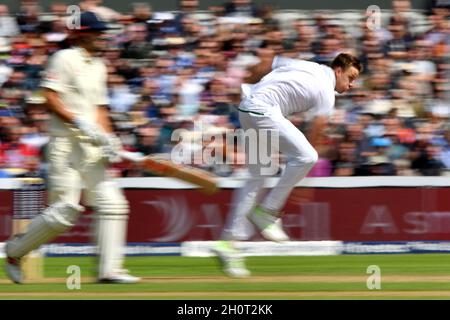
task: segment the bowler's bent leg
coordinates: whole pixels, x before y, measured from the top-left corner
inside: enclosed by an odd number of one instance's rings
[[[253,175],[246,181],[244,186],[234,191],[232,200],[229,212],[223,233],[222,239],[227,240],[247,240],[252,237],[255,231],[253,225],[248,221],[247,217],[248,213],[252,211],[263,189],[264,184],[264,180],[261,176]]]
[[[279,129],[279,144],[280,152],[286,156],[287,160],[285,169],[276,185],[265,198],[261,205],[266,210],[274,212],[279,212],[284,206],[289,196],[296,184],[306,176],[318,160],[318,156],[317,152],[302,133],[288,120],[284,118],[278,121],[277,126]]]

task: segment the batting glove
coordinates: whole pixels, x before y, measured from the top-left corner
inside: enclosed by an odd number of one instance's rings
[[[119,138],[116,136],[112,134],[108,134],[107,137],[107,142],[106,144],[102,146],[103,153],[105,158],[107,159],[109,163],[117,163],[122,161],[122,158],[120,154],[123,149],[122,144]]]
[[[79,129],[81,133],[89,139],[92,144],[100,146],[104,146],[108,144],[108,135],[96,124],[88,122],[79,118],[76,118],[73,122],[75,126]]]

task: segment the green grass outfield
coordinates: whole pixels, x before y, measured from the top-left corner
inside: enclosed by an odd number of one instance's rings
[[[188,299],[381,299],[450,299],[450,254],[420,254],[412,255],[395,254],[391,255],[356,255],[304,257],[252,257],[247,259],[247,266],[252,272],[252,277],[245,279],[231,279],[224,276],[215,258],[165,257],[127,257],[126,266],[132,274],[143,277],[143,281],[139,284],[127,285],[108,285],[95,283],[94,273],[95,261],[93,257],[62,257],[45,259],[45,278],[42,282],[19,285],[12,284],[6,278],[2,267],[0,271],[0,299]],[[69,290],[66,285],[67,268],[72,265],[80,266],[82,280],[80,290]],[[367,289],[367,280],[371,275],[366,272],[369,265],[378,265],[381,271],[381,290],[371,290]]]

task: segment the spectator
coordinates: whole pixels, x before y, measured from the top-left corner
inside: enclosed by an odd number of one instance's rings
[[[109,95],[109,99],[111,111],[118,113],[125,112],[129,111],[132,106],[138,101],[136,95],[131,92],[129,87],[126,85],[125,78],[120,75],[110,75],[108,79]]]
[[[408,50],[409,51],[412,40],[411,36],[408,33],[408,28],[406,20],[399,17],[394,20],[390,22],[392,23],[388,27],[389,32],[391,33],[392,37],[391,39],[387,41],[384,51],[390,58],[397,60],[402,60],[406,59]]]
[[[396,175],[401,176],[414,176],[415,174],[414,170],[411,169],[411,161],[407,159],[398,159],[393,162],[395,167]]]
[[[192,19],[191,14],[198,10],[199,5],[199,1],[197,0],[178,0],[178,9],[179,11],[175,18],[173,22],[175,28],[178,34],[182,35],[187,33],[189,28],[186,28],[186,23],[187,21],[191,21],[195,24],[196,23],[190,19]]]
[[[444,136],[444,141],[438,156],[439,159],[443,164],[446,170],[450,170],[450,130],[448,127],[445,129]]]
[[[137,129],[137,141],[136,150],[145,154],[153,154],[161,152],[160,137],[160,128],[150,125],[146,125],[141,127]]]
[[[430,96],[432,93],[432,81],[436,75],[437,69],[436,65],[433,61],[429,59],[432,55],[432,43],[429,41],[420,39],[415,41],[412,48],[408,53],[409,60],[411,63],[411,70],[413,75],[413,79],[420,84],[419,93],[422,96]]]
[[[174,145],[170,140],[173,130],[181,126],[191,129],[194,118],[209,121],[218,127],[237,128],[236,108],[240,101],[240,86],[250,68],[267,54],[278,53],[291,57],[327,63],[340,51],[357,51],[366,68],[352,95],[337,96],[336,115],[330,123],[321,153],[324,166],[319,166],[311,174],[355,175],[380,174],[439,174],[439,160],[447,169],[448,142],[444,135],[450,115],[450,65],[448,61],[450,50],[448,11],[444,2],[436,1],[428,16],[412,10],[410,0],[392,0],[392,14],[386,15],[386,27],[372,28],[363,21],[343,21],[331,11],[314,11],[299,19],[289,20],[269,4],[259,8],[250,0],[233,0],[210,8],[209,12],[199,11],[199,0],[179,0],[179,12],[153,12],[149,3],[135,3],[129,16],[104,7],[101,0],[82,0],[81,5],[94,11],[110,22],[116,21],[124,27],[99,40],[106,47],[101,54],[108,67],[111,106],[117,131],[127,149],[136,150],[141,138],[135,129],[148,126],[159,133],[158,146],[162,152],[169,152]],[[5,146],[10,135],[7,127],[24,126],[20,141],[35,148],[45,144],[45,121],[37,106],[29,103],[48,57],[60,48],[70,45],[65,19],[67,4],[58,1],[51,4],[49,15],[43,15],[37,0],[22,0],[17,17],[11,17],[7,5],[0,6],[0,113],[4,128],[0,128],[1,143]],[[139,168],[128,165],[117,167],[117,175],[140,176]],[[242,165],[211,168],[221,175],[231,174],[228,170],[243,170]],[[373,145],[384,140],[390,140],[390,145],[383,147]],[[306,126],[305,119],[295,118],[295,125]],[[420,18],[431,26],[424,31]],[[224,148],[238,154],[234,147]],[[350,150],[355,154],[347,160]]]
[[[177,88],[178,96],[178,107],[180,115],[194,115],[198,113],[200,106],[200,95],[204,88],[199,80],[194,77],[195,69],[188,67],[179,69],[178,76],[178,90]]]
[[[411,10],[412,5],[410,0],[393,0],[392,3],[392,15],[389,20],[389,24],[392,24],[398,21],[402,20],[405,26],[407,34],[411,36],[411,29],[412,21],[413,17],[411,15],[412,11]]]
[[[333,175],[339,175],[339,176],[343,175],[342,172],[344,168],[348,175],[353,175],[355,168],[354,168],[356,157],[357,146],[355,142],[347,140],[348,141],[342,141],[338,146],[338,153],[336,158],[333,164],[334,170]]]
[[[16,36],[20,34],[20,31],[16,18],[10,15],[8,6],[4,4],[0,5],[0,37],[12,37]]]
[[[0,38],[0,88],[2,87],[4,83],[8,80],[13,72],[13,68],[9,66],[6,60],[7,60],[8,55],[11,51],[12,48],[4,38]]]
[[[64,16],[65,18],[67,14],[68,5],[66,3],[62,2],[55,1],[50,4],[50,10],[51,14],[60,19],[63,20]]]
[[[17,15],[17,21],[21,33],[36,33],[40,31],[39,29],[40,25],[39,16],[42,12],[42,11],[38,4],[37,0],[21,0],[19,12]]]
[[[231,0],[231,1],[225,4],[225,15],[232,16],[258,17],[258,9],[256,5],[254,4],[252,0]]]
[[[370,137],[367,136],[364,130],[364,121],[360,121],[366,117],[366,121],[370,123],[371,120],[367,119],[368,115],[361,115],[359,119],[359,123],[355,124],[351,124],[347,127],[346,138],[349,141],[354,143],[356,148],[354,164],[355,170],[355,175],[367,175],[367,171],[365,165],[368,161],[368,157],[375,155],[375,150],[371,143]]]
[[[396,171],[392,161],[388,158],[389,152],[389,148],[392,147],[392,141],[387,137],[377,137],[372,140],[372,145],[374,148],[374,154],[369,157],[366,165],[366,169],[370,175],[396,175]]]
[[[437,117],[435,118],[448,119],[450,116],[450,100],[448,96],[448,90],[435,90],[434,99],[430,99],[429,101],[428,110],[432,116]]]
[[[128,26],[127,31],[128,38],[123,44],[124,48],[121,55],[121,58],[132,59],[148,59],[153,57],[152,52],[153,48],[152,44],[148,40],[148,31],[146,25],[142,23],[135,23]]]
[[[386,156],[384,156],[378,155],[380,156],[376,156],[370,157],[368,164],[368,171],[369,175],[376,176],[389,176],[396,175],[396,172],[395,167],[389,160]]]
[[[447,0],[428,0],[426,3],[427,14],[432,14],[442,10],[446,10],[447,13],[449,9],[450,11],[450,2]]]
[[[5,138],[0,148],[0,167],[4,169],[9,169],[19,174],[23,174],[29,170],[35,170],[35,159],[39,157],[39,151],[35,148],[20,142],[24,131],[22,127],[18,126],[8,126],[5,131]],[[30,157],[34,158],[33,161],[29,161]]]
[[[445,167],[439,158],[440,148],[437,146],[431,144],[427,144],[422,146],[418,151],[419,155],[413,160],[411,167],[419,172],[422,176],[437,176],[441,175],[442,171]]]
[[[102,6],[103,0],[83,0],[80,2],[80,6],[83,11],[87,11],[94,12],[101,20],[109,22],[116,21],[122,19],[123,15],[116,11],[108,7],[104,6]]]
[[[432,25],[431,29],[427,31],[424,35],[424,39],[431,42],[433,46],[437,46],[442,43],[448,42],[448,31],[449,25],[448,27],[448,22],[445,16],[438,14],[433,14],[428,17],[429,21]]]
[[[133,10],[132,15],[135,23],[144,24],[148,23],[148,21],[152,19],[153,14],[151,5],[147,3],[143,2],[138,2],[140,3],[134,3],[132,4]]]
[[[166,99],[172,102],[175,92],[177,77],[174,73],[175,69],[175,60],[171,57],[161,57],[156,60],[156,64],[155,66],[158,72],[156,80],[158,85],[159,91],[158,93],[162,95]]]

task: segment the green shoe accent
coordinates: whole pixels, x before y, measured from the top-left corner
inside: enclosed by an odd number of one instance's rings
[[[257,205],[254,209],[255,214],[259,215],[263,215],[268,213],[265,210],[258,206]]]
[[[259,223],[262,224],[262,229],[264,229],[271,225],[273,225],[276,220],[276,215],[275,215],[268,211],[258,206],[254,208],[253,212],[257,218],[258,217],[260,219]]]
[[[281,221],[277,214],[271,213],[265,210],[260,207],[256,207],[247,217],[247,218],[259,231],[264,238],[271,241],[281,242],[286,241],[289,239],[285,233],[282,228]]]
[[[234,258],[229,260],[229,267],[231,268],[242,269],[246,269],[246,267],[243,259],[241,258]]]
[[[228,252],[232,252],[236,251],[234,247],[232,245],[231,241],[223,240],[218,240],[220,241],[216,241],[215,248],[218,248],[216,249]]]
[[[274,211],[270,211],[265,209],[260,206],[256,206],[254,209],[254,211],[257,215],[266,216],[268,216],[266,215],[276,217],[280,214],[279,213]]]

